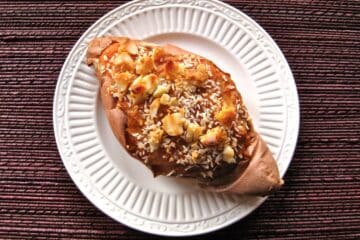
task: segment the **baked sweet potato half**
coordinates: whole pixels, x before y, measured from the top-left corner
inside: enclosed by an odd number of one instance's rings
[[[94,39],[89,43],[86,62],[94,67],[99,83],[102,103],[114,134],[130,154],[148,167],[155,176],[160,175],[194,179],[204,188],[212,191],[254,195],[266,195],[280,187],[283,183],[275,161],[268,147],[254,129],[251,119],[239,93],[229,74],[223,72],[213,62],[200,56],[171,45],[160,46],[155,44],[123,37],[104,37]]]

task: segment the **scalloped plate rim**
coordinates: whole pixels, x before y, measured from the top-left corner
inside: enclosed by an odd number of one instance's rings
[[[292,158],[295,151],[296,142],[299,130],[300,120],[299,104],[298,96],[294,79],[287,61],[283,54],[275,42],[265,30],[252,19],[242,12],[228,4],[215,0],[211,0],[211,1],[229,8],[229,7],[238,14],[245,18],[255,26],[262,31],[262,32],[268,39],[272,46],[280,55],[285,64],[286,69],[292,81],[288,84],[294,84],[292,91],[295,91],[294,100],[297,110],[295,114],[298,118],[295,118],[296,134],[295,142],[291,148],[291,158]],[[59,75],[54,96],[53,109],[53,116],[54,132],[57,145],[62,160],[67,171],[75,184],[87,199],[95,205],[100,210],[115,220],[120,221],[105,210],[100,208],[96,202],[99,199],[93,199],[84,191],[82,186],[80,186],[73,175],[70,170],[70,163],[66,162],[64,153],[61,150],[60,136],[57,130],[59,126],[57,122],[57,113],[56,109],[58,106],[58,99],[60,92],[60,88],[62,84],[61,78],[65,73],[65,68],[63,67]],[[227,226],[241,219],[234,217],[234,218],[225,222],[225,224],[220,224],[214,227],[207,228],[206,230],[201,229],[190,232],[155,232],[140,228],[124,221],[121,221],[123,224],[141,231],[164,236],[190,236],[202,234],[214,231]],[[80,44],[92,30],[108,17],[115,13],[120,9],[131,5],[135,3],[147,2],[143,0],[135,0],[122,5],[112,10],[103,16],[87,29],[75,44],[65,61],[63,66],[68,65],[75,51]],[[255,208],[245,214],[242,218],[249,214],[264,202],[267,198],[263,198]],[[281,174],[283,177],[290,164],[291,160],[286,165]],[[164,4],[174,4],[174,7],[178,7],[172,1],[168,2],[163,0]]]

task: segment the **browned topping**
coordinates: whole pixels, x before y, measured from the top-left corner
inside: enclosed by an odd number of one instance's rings
[[[164,132],[162,129],[158,128],[153,130],[149,133],[149,137],[150,151],[152,152],[158,149],[160,143],[162,139]]]
[[[199,124],[195,123],[187,123],[185,137],[186,142],[191,143],[197,141],[199,138],[203,133],[204,127],[201,127]]]
[[[154,118],[157,116],[158,111],[160,107],[160,100],[161,99],[158,98],[154,99],[150,105],[149,109],[150,115],[153,119]]]
[[[111,59],[110,62],[112,62],[116,67],[116,71],[120,72],[123,71],[133,71],[135,64],[132,58],[129,54],[125,52],[121,52]],[[105,58],[104,60],[106,60]]]
[[[127,140],[129,152],[152,168],[163,166],[162,174],[170,176],[185,176],[209,179],[225,174],[234,168],[235,164],[242,160],[247,133],[252,130],[248,120],[247,112],[242,104],[240,96],[229,76],[221,72],[214,64],[207,60],[192,54],[186,54],[173,56],[165,52],[163,48],[139,44],[133,41],[126,41],[113,44],[105,50],[97,63],[97,68],[100,73],[111,77],[113,82],[107,91],[118,100],[117,106],[125,112],[128,117]]]
[[[223,144],[225,141],[227,136],[226,135],[226,131],[220,127],[214,127],[216,128],[209,129],[206,134],[200,137],[200,141],[203,145],[207,146],[211,146]]]
[[[224,105],[221,110],[222,111],[218,112],[215,116],[215,119],[219,121],[221,124],[226,125],[228,126],[232,124],[232,123],[236,118],[236,111],[234,106]]]
[[[171,113],[173,114],[169,114],[162,119],[163,128],[168,135],[171,136],[178,136],[182,135],[184,131],[183,129],[183,125],[185,120],[183,115],[180,113]]]
[[[142,75],[150,73],[153,69],[153,61],[151,57],[149,56],[144,56],[142,57],[137,59],[136,66],[136,73]]]
[[[137,55],[138,53],[138,48],[135,42],[131,41],[128,41],[125,49],[127,52],[133,55]]]
[[[114,73],[113,76],[114,84],[111,86],[110,91],[112,94],[117,96],[118,97],[125,92],[132,81],[135,77],[136,76],[128,72],[122,72],[120,73]]]
[[[153,92],[157,86],[158,82],[158,78],[157,75],[153,74],[148,74],[150,75],[142,76],[142,75],[138,77],[134,80],[130,86],[129,91],[130,89],[130,94],[129,96],[133,103],[138,104],[146,100],[147,96],[153,93]]]
[[[227,163],[231,163],[235,162],[234,155],[235,157],[235,155],[234,151],[232,147],[228,145],[227,144],[224,148],[223,153],[223,157],[224,161],[229,162]]]

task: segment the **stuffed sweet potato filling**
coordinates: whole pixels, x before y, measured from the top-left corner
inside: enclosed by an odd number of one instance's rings
[[[269,189],[264,192],[280,186],[282,182],[278,175],[275,163],[266,145],[254,130],[249,116],[241,97],[229,75],[223,72],[209,60],[176,47],[169,45],[163,47],[153,44],[125,38],[110,38],[94,39],[90,44],[88,54],[88,62],[95,66],[96,73],[100,81],[102,101],[114,133],[130,154],[148,166],[155,175],[162,175],[191,178],[195,178],[200,182],[214,186],[227,184],[236,181],[247,168],[253,170],[259,166],[263,166],[261,171],[266,170],[265,183],[262,187]],[[256,160],[251,160],[254,156],[258,156]]]
[[[229,76],[216,68],[212,62],[190,53],[179,55],[174,55],[164,52],[162,48],[151,46],[140,46],[130,41],[126,44],[114,43],[101,53],[97,67],[101,74],[108,75],[112,80],[111,84],[107,89],[107,93],[118,100],[116,107],[122,110],[128,117],[128,124],[126,130],[126,148],[135,157],[141,160],[157,174],[165,173],[169,176],[184,176],[211,179],[226,175],[241,162],[247,163],[244,154],[248,133],[252,128],[247,112],[242,103],[241,98]]]

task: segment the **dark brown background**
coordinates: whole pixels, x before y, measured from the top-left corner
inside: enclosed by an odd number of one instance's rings
[[[360,1],[320,1],[316,0],[280,1],[258,1],[243,0],[228,2],[246,13],[264,27],[276,41],[286,56],[293,71],[299,92],[301,109],[301,129],[295,156],[285,178],[287,185],[247,218],[225,229],[198,238],[201,239],[224,239],[228,238],[257,239],[360,239],[360,83]],[[117,239],[157,239],[158,237],[145,234],[128,228],[110,219],[89,203],[77,189],[66,172],[57,151],[52,128],[52,101],[57,78],[63,63],[72,46],[85,30],[105,13],[120,5],[123,1],[90,1],[6,2],[0,2],[0,200],[0,239],[50,238]]]

